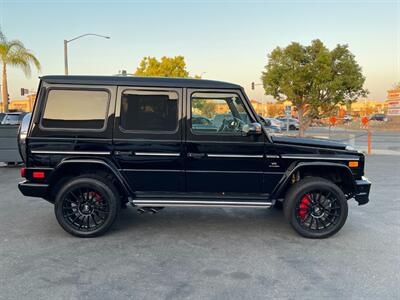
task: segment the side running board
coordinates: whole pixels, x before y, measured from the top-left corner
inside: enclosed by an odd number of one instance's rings
[[[259,208],[269,208],[275,204],[272,202],[248,201],[224,201],[202,200],[183,200],[147,199],[143,200],[139,199],[131,199],[130,202],[133,206],[140,207],[235,207],[242,208],[240,207]]]

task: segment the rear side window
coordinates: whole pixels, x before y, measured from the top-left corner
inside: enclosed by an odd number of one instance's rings
[[[175,132],[178,125],[178,94],[173,91],[125,91],[122,93],[120,119],[120,127],[124,130],[135,131]]]
[[[67,90],[53,89],[49,91],[47,98],[46,105],[41,123],[43,127],[48,128],[79,129],[94,129],[99,130],[104,127],[109,104],[109,93],[105,91],[91,90]]]

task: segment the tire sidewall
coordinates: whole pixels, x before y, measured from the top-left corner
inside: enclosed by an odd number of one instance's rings
[[[310,177],[300,181],[293,185],[286,195],[284,203],[284,213],[290,224],[295,230],[297,232],[301,235],[308,238],[314,238],[318,239],[330,237],[336,233],[342,228],[346,221],[348,213],[348,204],[345,195],[339,187],[330,181],[323,178],[314,177]],[[296,216],[296,205],[305,194],[316,189],[329,191],[335,195],[338,199],[341,207],[339,219],[335,225],[331,226],[325,230],[322,230],[317,232],[308,230],[302,227],[299,223]]]
[[[117,192],[113,186],[104,182],[100,178],[82,177],[78,177],[67,182],[58,192],[55,201],[55,214],[58,222],[63,229],[74,236],[83,237],[95,237],[104,234],[113,224],[118,214],[120,206],[118,202]],[[110,212],[105,222],[98,228],[92,231],[85,231],[76,229],[64,218],[62,208],[63,204],[66,199],[65,196],[72,190],[73,190],[79,187],[86,187],[93,188],[101,193],[103,197],[106,197],[110,208]]]

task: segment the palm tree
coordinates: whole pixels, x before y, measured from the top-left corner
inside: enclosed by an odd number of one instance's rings
[[[6,112],[8,111],[8,97],[7,74],[7,66],[18,67],[22,69],[26,76],[30,76],[31,72],[31,63],[40,71],[40,64],[38,60],[32,53],[30,50],[25,48],[22,42],[18,40],[14,40],[8,41],[0,29],[0,63],[2,66],[2,93],[3,111]]]

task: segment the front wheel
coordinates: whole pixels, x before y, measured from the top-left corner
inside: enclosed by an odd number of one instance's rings
[[[94,237],[104,234],[111,226],[114,222],[118,214],[120,206],[118,192],[112,183],[108,182],[102,178],[88,175],[84,175],[71,180],[63,185],[57,194],[55,202],[55,213],[57,220],[63,229],[74,236],[83,237]]]
[[[315,177],[308,177],[294,184],[287,193],[284,203],[284,213],[290,224],[296,232],[305,237],[310,238],[326,238],[332,236],[340,230],[346,221],[348,213],[348,206],[346,198],[344,194],[340,188],[332,182],[323,178]]]

